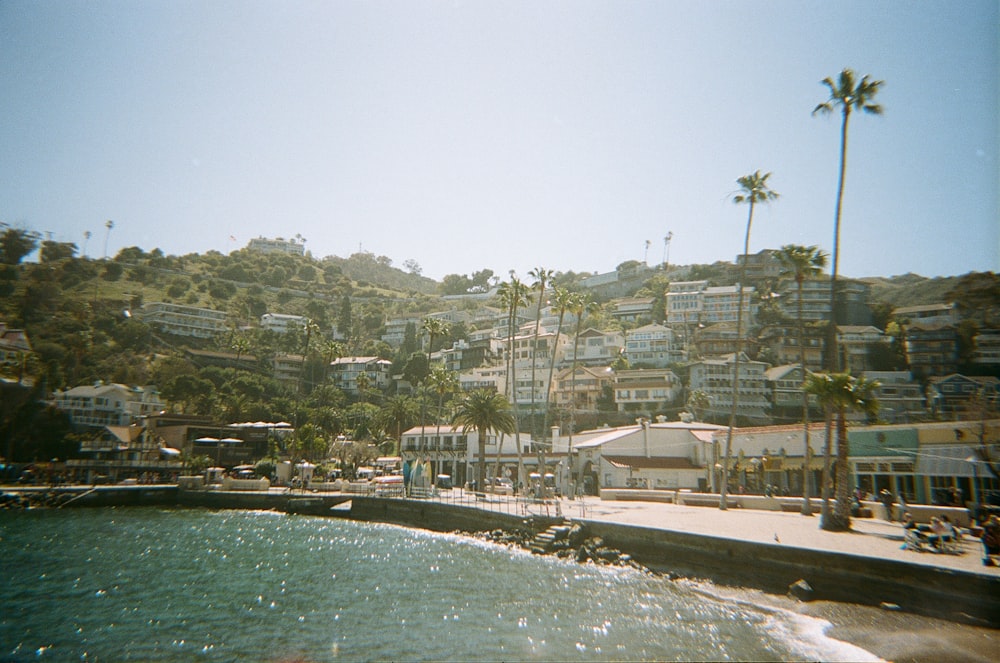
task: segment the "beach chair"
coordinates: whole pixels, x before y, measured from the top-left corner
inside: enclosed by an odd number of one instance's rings
[[[908,528],[904,530],[905,549],[921,552],[926,551],[929,543],[926,534],[915,528]]]

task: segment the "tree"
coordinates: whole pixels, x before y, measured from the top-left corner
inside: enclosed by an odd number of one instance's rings
[[[565,314],[575,303],[575,298],[574,294],[563,288],[556,286],[554,290],[553,299],[558,307],[559,313],[556,335],[550,355],[549,368],[545,398],[544,412],[542,432],[542,439],[539,468],[545,468],[544,462],[546,446],[551,443],[548,438],[550,396],[552,391],[552,383],[557,349]]]
[[[572,438],[575,427],[576,393],[576,372],[578,364],[578,346],[585,313],[589,313],[596,305],[591,301],[589,293],[575,293],[569,308],[577,318],[574,337],[571,388],[570,397],[570,418],[568,447],[572,451]]]
[[[108,256],[108,242],[110,235],[110,233],[114,226],[114,222],[111,220],[107,220],[105,223],[106,230],[106,234],[104,246],[104,259],[106,260]]]
[[[538,267],[529,271],[529,276],[536,280],[533,285],[538,288],[538,293],[536,311],[536,318],[533,333],[533,340],[530,354],[531,362],[531,386],[530,395],[531,429],[535,430],[536,374],[536,356],[538,348],[538,338],[540,331],[540,319],[546,284],[553,278],[554,272],[542,267]],[[544,473],[544,468],[539,468],[540,473]]]
[[[696,421],[702,421],[702,418],[711,405],[711,401],[708,395],[703,390],[695,390],[690,393],[685,406],[692,412]]]
[[[518,460],[518,478],[524,477],[524,470],[522,450],[520,442],[520,424],[518,418],[516,378],[515,343],[514,339],[517,328],[518,310],[527,304],[528,288],[512,272],[510,282],[501,283],[498,289],[498,295],[503,307],[507,312],[507,343],[505,395],[513,405],[513,414],[515,426],[515,442]]]
[[[39,258],[41,262],[53,262],[74,257],[78,248],[74,243],[62,242],[57,242],[50,240],[44,240],[42,244]]]
[[[720,509],[727,510],[728,475],[733,433],[737,413],[739,397],[739,373],[743,349],[743,330],[742,326],[743,292],[747,259],[749,255],[749,241],[755,205],[759,203],[766,203],[776,199],[780,196],[768,187],[767,182],[772,173],[763,174],[758,170],[751,174],[738,178],[737,182],[741,191],[733,197],[734,204],[748,204],[748,214],[743,254],[740,264],[737,309],[737,346],[733,364],[732,395],[731,410],[726,442],[722,484],[720,498]]]
[[[37,233],[23,229],[7,227],[0,237],[0,263],[7,265],[16,265],[37,248],[39,237]]]
[[[397,444],[401,438],[402,431],[409,428],[419,417],[419,408],[417,402],[409,395],[397,395],[388,399],[381,411],[384,418],[383,427],[389,430],[394,430]]]
[[[816,373],[808,376],[804,385],[805,394],[814,395],[827,414],[828,422],[834,415],[836,419],[836,497],[833,514],[829,513],[826,503],[829,463],[825,461],[824,474],[824,511],[821,522],[821,529],[832,531],[845,531],[850,529],[851,492],[848,482],[848,469],[849,445],[847,433],[846,416],[848,411],[860,411],[873,418],[878,412],[878,403],[874,396],[875,390],[880,386],[878,382],[860,378],[855,378],[847,374]],[[830,438],[827,434],[826,456],[829,456]]]
[[[500,434],[504,433],[509,434],[514,432],[515,424],[510,404],[502,394],[485,389],[478,389],[468,393],[459,403],[453,421],[462,427],[463,434],[467,434],[469,430],[476,430],[478,435],[477,482],[477,486],[481,489],[485,486],[486,476],[486,438],[490,431]]]
[[[848,68],[844,68],[835,82],[830,76],[820,82],[829,89],[830,95],[828,100],[816,106],[812,112],[814,116],[818,114],[829,115],[839,106],[841,113],[840,160],[839,165],[838,188],[835,212],[831,278],[831,317],[827,335],[826,361],[828,370],[840,370],[839,354],[836,349],[837,341],[836,322],[840,233],[842,207],[847,157],[848,129],[851,112],[860,111],[868,114],[879,115],[883,114],[883,106],[871,102],[885,81],[873,80],[866,74],[857,82],[855,72]]]
[[[427,386],[431,392],[437,395],[438,399],[437,415],[435,418],[437,425],[436,437],[440,445],[440,425],[443,417],[444,401],[445,397],[456,392],[459,387],[459,381],[456,373],[448,370],[443,366],[436,366],[427,377]]]
[[[804,282],[807,277],[820,273],[826,264],[826,254],[815,246],[808,247],[790,244],[782,247],[777,255],[783,274],[792,276],[796,283],[798,296],[797,311],[798,342],[800,364],[804,380],[806,373],[805,336],[804,332],[803,305]],[[803,434],[804,438],[803,493],[802,514],[811,516],[812,512],[810,504],[808,478],[810,470],[809,465],[810,442],[809,435],[809,395],[803,389],[802,400]]]

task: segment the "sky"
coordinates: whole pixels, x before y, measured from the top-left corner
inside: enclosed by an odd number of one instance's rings
[[[1000,115],[1000,4],[995,0],[940,1],[682,0],[463,1],[131,0],[0,1],[0,223],[37,231],[99,259],[132,245],[173,255],[238,250],[254,237],[302,237],[314,258],[368,251],[401,267],[414,260],[431,279],[489,269],[505,280],[512,269],[524,281],[532,268],[603,273],[628,260],[677,265],[733,261],[743,248],[748,209],[733,203],[737,178],[760,169],[781,198],[755,210],[749,252],[796,243],[832,251],[841,117],[811,115],[829,92],[819,81],[846,68],[885,82],[877,97],[884,115],[851,115],[839,269],[844,276],[959,275],[971,271],[1000,271]]]

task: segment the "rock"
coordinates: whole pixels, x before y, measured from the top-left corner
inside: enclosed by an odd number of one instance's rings
[[[789,595],[802,601],[811,601],[814,597],[814,591],[810,585],[804,579],[800,579],[789,586]]]

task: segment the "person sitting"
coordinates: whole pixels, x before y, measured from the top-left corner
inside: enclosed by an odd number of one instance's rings
[[[981,539],[983,547],[983,557],[982,561],[984,566],[998,566],[997,562],[992,558],[996,556],[1000,556],[1000,519],[995,515],[989,518],[984,524]]]
[[[927,535],[914,520],[910,512],[904,512],[902,518],[904,534],[905,547],[911,549],[918,551],[925,551],[925,545],[930,543]]]
[[[936,552],[943,552],[949,549],[954,541],[954,533],[951,525],[940,518],[934,515],[931,520],[931,535],[928,537]]]

